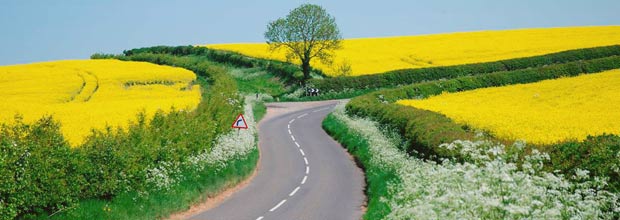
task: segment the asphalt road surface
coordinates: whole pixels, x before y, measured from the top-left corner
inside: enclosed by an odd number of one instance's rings
[[[363,213],[362,208],[365,199],[363,191],[364,178],[363,173],[354,163],[344,148],[330,137],[321,127],[322,120],[333,108],[338,101],[324,101],[322,102],[290,103],[272,103],[267,105],[268,109],[267,114],[259,125],[259,146],[261,155],[257,174],[250,183],[217,206],[204,212],[195,215],[189,219],[225,220],[339,220],[360,219]]]

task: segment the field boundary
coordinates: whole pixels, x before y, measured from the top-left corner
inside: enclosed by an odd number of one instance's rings
[[[579,61],[584,61],[613,56],[620,56],[620,45],[605,46],[570,50],[542,55],[480,63],[465,64],[459,65],[422,68],[402,69],[389,71],[382,73],[348,77],[335,77],[327,79],[313,79],[308,82],[316,88],[318,88],[325,93],[350,93],[346,90],[369,90],[383,88],[391,88],[414,83],[419,83],[436,80],[447,80],[467,76],[473,76],[499,72],[511,71],[542,67]]]

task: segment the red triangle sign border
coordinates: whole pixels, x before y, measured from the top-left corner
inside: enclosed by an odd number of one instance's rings
[[[231,127],[233,128],[244,129],[248,129],[248,126],[244,117],[243,114],[239,114],[236,118],[234,122],[233,122]],[[239,120],[241,119],[243,122],[243,126],[239,126],[237,125]]]

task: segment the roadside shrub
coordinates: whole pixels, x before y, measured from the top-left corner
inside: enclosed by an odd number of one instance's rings
[[[31,124],[25,124],[18,116],[12,125],[0,125],[0,175],[0,219],[12,219],[21,214],[29,212],[47,212],[63,208],[77,201],[83,186],[87,181],[80,174],[84,164],[83,160],[72,151],[60,132],[60,125],[49,117],[45,117]]]
[[[554,168],[571,172],[575,172],[580,169],[590,171],[592,175],[607,177],[610,179],[610,184],[614,191],[620,191],[620,137],[616,135],[608,135],[592,136],[581,142],[572,141],[552,146],[547,146],[546,150],[551,156],[551,162]]]
[[[324,123],[324,127],[355,156],[367,171],[368,197],[368,210],[363,219],[574,219],[615,219],[619,218],[620,204],[619,195],[603,189],[606,183],[604,179],[592,178],[587,171],[578,169],[565,175],[547,171],[544,164],[549,161],[550,156],[517,142],[510,147],[484,139],[457,140],[437,146],[463,155],[464,159],[444,158],[437,162],[418,158],[418,154],[408,154],[400,150],[403,140],[397,135],[392,134],[378,123],[365,118],[349,117],[339,105]]]
[[[229,131],[229,120],[242,111],[243,102],[237,92],[236,83],[223,69],[214,66],[208,61],[195,57],[178,57],[167,54],[141,53],[130,56],[120,56],[120,59],[142,61],[183,67],[193,71],[199,76],[196,82],[202,84],[202,101],[194,111],[182,111],[173,109],[167,114],[158,111],[152,118],[146,118],[142,113],[125,129],[110,127],[104,130],[93,131],[81,146],[72,149],[62,136],[59,124],[49,116],[30,124],[23,123],[19,117],[14,123],[0,125],[0,215],[0,219],[26,218],[47,213],[51,214],[72,206],[81,199],[98,199],[109,200],[124,192],[149,192],[174,183],[174,176],[168,176],[164,179],[157,179],[162,173],[171,173],[171,169],[176,169],[176,165],[185,162],[195,155],[213,150],[213,146],[221,135]]]
[[[189,205],[202,200],[206,196],[213,196],[226,187],[238,183],[251,174],[255,167],[258,159],[258,151],[256,147],[256,124],[253,117],[252,107],[256,101],[253,97],[246,97],[244,104],[244,111],[249,128],[241,133],[228,129],[214,140],[211,146],[192,152],[187,153],[183,160],[161,160],[149,164],[144,172],[147,176],[142,190],[130,190],[126,192],[121,192],[111,200],[93,199],[87,200],[76,206],[59,213],[50,219],[155,219],[164,218],[174,212],[187,209]],[[176,155],[174,147],[170,147],[165,153],[171,155]],[[149,150],[146,154],[152,155]]]

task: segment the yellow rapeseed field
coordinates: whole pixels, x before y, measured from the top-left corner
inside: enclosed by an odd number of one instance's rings
[[[69,142],[74,146],[82,142],[84,137],[90,132],[91,128],[102,129],[107,125],[125,127],[130,120],[135,120],[138,113],[143,111],[149,116],[153,115],[157,110],[169,111],[173,105],[177,109],[194,109],[200,101],[200,86],[192,84],[196,77],[194,73],[184,69],[158,65],[142,62],[129,62],[114,60],[70,60],[20,65],[0,66],[0,123],[12,123],[16,114],[21,114],[26,122],[32,122],[46,115],[51,115],[57,120],[61,122],[61,130]]]
[[[605,72],[574,77],[543,81],[535,83],[481,89],[456,93],[446,93],[423,100],[401,100],[397,103],[442,113],[458,123],[467,124],[475,128],[489,131],[497,137],[512,140],[525,140],[532,143],[541,144],[550,144],[570,140],[584,140],[588,135],[615,134],[620,134],[620,112],[618,108],[620,104],[620,70],[613,70]]]
[[[407,68],[416,68],[451,65],[483,62],[522,57],[539,55],[573,49],[620,44],[620,26],[595,26],[587,27],[546,28],[492,31],[486,31],[410,36],[355,39],[347,39],[343,41],[343,49],[336,51],[333,65],[320,64],[317,59],[312,63],[313,67],[321,69],[329,75],[338,75],[337,71],[344,63],[348,63],[352,69],[352,75],[360,75],[381,73],[391,70]],[[257,57],[281,60],[286,60],[283,49],[276,53],[269,52],[267,43],[242,43],[240,44],[220,44],[206,45],[210,48],[230,50]]]

